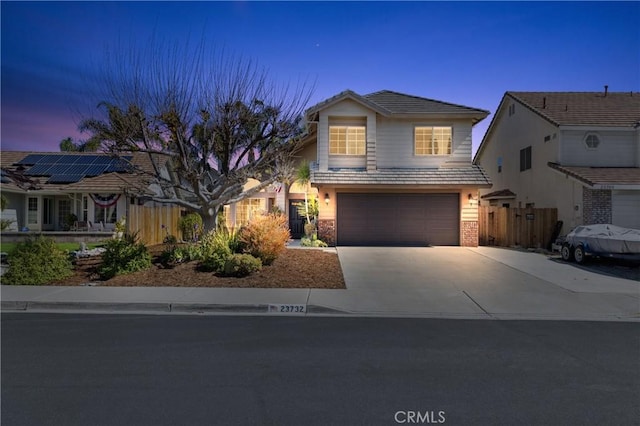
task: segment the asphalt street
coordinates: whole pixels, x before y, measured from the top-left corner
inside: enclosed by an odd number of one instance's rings
[[[20,313],[1,315],[2,425],[228,425],[243,424],[284,425],[470,424],[477,425],[516,424],[521,425],[638,424],[640,417],[640,336],[637,323],[549,321],[505,321],[367,318],[97,315]]]

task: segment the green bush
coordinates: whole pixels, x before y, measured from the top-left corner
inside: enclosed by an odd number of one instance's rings
[[[18,243],[15,249],[8,257],[9,270],[2,277],[2,284],[17,285],[38,285],[45,284],[52,281],[63,279],[73,274],[72,265],[67,252],[58,248],[53,240],[41,236]]]
[[[227,276],[242,277],[247,276],[254,272],[261,270],[262,266],[261,260],[248,254],[233,254],[227,258],[224,264],[223,274]]]
[[[314,236],[311,237],[313,238],[302,237],[301,240],[301,246],[306,247],[325,247],[329,246],[326,243]]]
[[[191,243],[191,244],[177,246],[173,245],[167,248],[160,254],[159,259],[163,266],[170,267],[180,263],[183,263],[202,259],[200,245]]]
[[[163,243],[166,244],[175,244],[178,242],[177,237],[171,234],[167,234],[163,239]]]
[[[103,262],[98,271],[102,279],[109,279],[117,275],[125,274],[148,269],[151,265],[151,256],[147,248],[143,243],[138,241],[137,234],[131,235],[127,234],[121,239],[113,239],[108,241],[105,246],[106,251],[102,255]]]
[[[195,213],[190,213],[185,216],[181,217],[178,223],[178,226],[182,233],[183,241],[198,241],[202,234],[203,228],[203,222],[202,218],[199,214]]]
[[[286,248],[286,244],[290,237],[287,218],[285,216],[276,214],[268,214],[254,217],[251,221],[240,230],[239,235],[240,247],[242,251],[260,259],[264,265],[270,265]]]
[[[232,251],[229,245],[229,237],[219,230],[212,230],[203,236],[199,244],[201,254],[201,266],[205,271],[221,272],[223,269],[227,258],[232,255]]]

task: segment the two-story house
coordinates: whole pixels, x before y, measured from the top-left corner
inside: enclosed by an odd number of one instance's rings
[[[306,111],[317,155],[310,183],[316,188],[320,202],[318,226],[319,237],[330,244],[345,245],[452,245],[476,246],[478,242],[478,190],[492,186],[482,168],[471,163],[472,127],[489,115],[488,111],[384,90],[363,96],[348,90],[319,103]]]
[[[481,190],[481,204],[514,207],[558,208],[558,220],[563,220],[563,233],[578,225],[609,223],[625,227],[640,229],[640,94],[632,92],[608,92],[605,85],[605,92],[506,92],[474,158],[474,164],[482,166],[492,180],[493,188]]]

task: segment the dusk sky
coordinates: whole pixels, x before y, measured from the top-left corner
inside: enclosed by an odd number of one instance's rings
[[[361,95],[384,89],[495,111],[505,91],[601,91],[606,83],[611,91],[640,91],[640,2],[581,2],[543,3],[481,2],[323,2],[139,2],[1,2],[1,149],[55,151],[64,137],[87,138],[77,132],[78,111],[92,111],[101,99],[91,99],[83,88],[103,59],[105,49],[121,43],[146,42],[154,32],[169,40],[204,39],[212,46],[220,46],[267,67],[273,80],[284,83],[304,78],[317,82],[309,106],[349,88]],[[474,127],[474,153],[493,116]]]

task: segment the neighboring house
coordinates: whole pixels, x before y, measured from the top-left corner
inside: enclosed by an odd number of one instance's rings
[[[478,242],[478,189],[491,187],[491,183],[481,168],[472,164],[472,127],[488,115],[488,111],[384,90],[362,96],[348,89],[308,109],[306,113],[310,128],[309,143],[302,157],[315,160],[311,181],[320,199],[318,227],[319,237],[330,244],[345,245],[452,245],[476,246]],[[286,196],[302,198],[300,188],[296,194],[289,190]]]
[[[620,226],[640,229],[640,94],[632,92],[608,92],[605,85],[605,92],[506,92],[474,158],[474,164],[482,166],[493,182],[493,188],[481,190],[481,205],[516,207],[557,208],[559,220],[563,221],[563,234],[578,225],[602,223],[612,223]]]
[[[132,203],[141,204],[153,194],[146,179],[142,176],[128,173],[128,163],[102,153],[66,153],[2,151],[0,159],[2,170],[1,191],[8,201],[8,209],[14,211],[17,222],[11,229],[22,231],[47,232],[76,231],[112,233],[116,222],[127,215],[128,205]],[[149,172],[151,165],[145,154],[136,153],[125,157],[132,164]],[[68,220],[70,215],[75,215],[77,219],[73,221]]]

